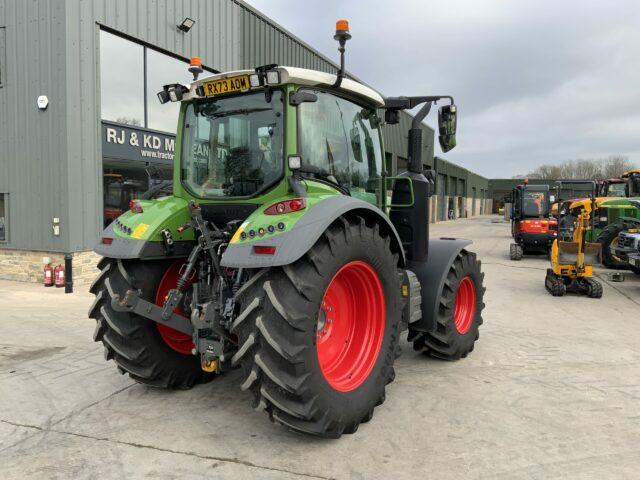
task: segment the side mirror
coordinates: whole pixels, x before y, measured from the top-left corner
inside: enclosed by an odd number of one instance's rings
[[[457,113],[457,106],[453,104],[451,105],[445,105],[439,108],[438,116],[439,140],[440,145],[443,152],[448,152],[456,146]]]

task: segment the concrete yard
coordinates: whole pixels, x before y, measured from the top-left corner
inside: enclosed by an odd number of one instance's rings
[[[553,298],[543,289],[547,260],[542,257],[513,262],[508,259],[509,225],[495,217],[484,217],[434,225],[431,234],[472,238],[486,274],[486,308],[479,342],[470,358],[450,364],[417,355],[404,339],[395,382],[388,386],[386,402],[376,410],[373,420],[338,440],[324,440],[291,433],[250,408],[250,397],[239,389],[240,378],[237,370],[189,391],[170,392],[148,388],[118,374],[113,362],[104,362],[102,346],[91,341],[95,323],[86,316],[92,297],[84,291],[73,295],[31,284],[0,282],[0,478],[156,478],[287,479],[318,478],[468,479],[637,478],[640,464],[640,280],[629,272],[625,283],[605,283],[602,300],[572,296]]]

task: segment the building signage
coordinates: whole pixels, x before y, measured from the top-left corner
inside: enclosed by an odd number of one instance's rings
[[[174,157],[175,143],[175,135],[171,135],[138,127],[103,121],[102,126],[102,157],[171,165]]]

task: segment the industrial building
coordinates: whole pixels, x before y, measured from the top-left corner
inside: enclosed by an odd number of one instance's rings
[[[177,104],[159,105],[156,94],[164,84],[190,80],[187,68],[189,57],[198,55],[209,72],[226,71],[275,63],[332,72],[337,70],[336,64],[241,0],[81,0],[70,2],[62,0],[2,0],[0,10],[0,278],[39,282],[44,262],[60,263],[64,254],[73,254],[75,280],[83,281],[95,274],[96,257],[91,252],[104,225],[120,213],[122,206],[158,179],[170,178],[177,118]],[[434,156],[434,131],[424,124],[426,165],[437,170],[436,192],[432,200],[432,221],[476,215],[491,211],[487,179]],[[406,136],[411,117],[403,113],[400,128],[385,129],[386,170],[395,173],[406,165]]]

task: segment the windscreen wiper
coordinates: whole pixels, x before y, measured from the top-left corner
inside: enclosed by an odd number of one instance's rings
[[[260,108],[244,109],[237,109],[218,112],[213,113],[207,116],[217,118],[229,116],[234,115],[246,115],[250,113],[264,111],[269,111],[274,109],[261,106]]]

